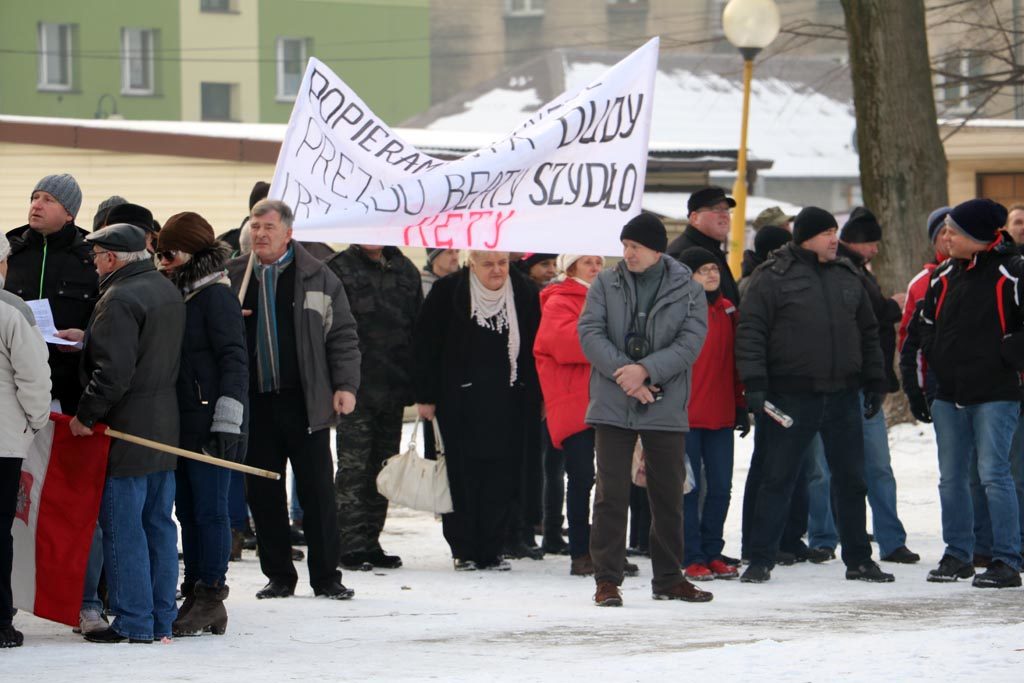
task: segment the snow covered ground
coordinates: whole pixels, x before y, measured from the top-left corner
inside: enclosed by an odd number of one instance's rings
[[[714,602],[698,605],[650,600],[650,566],[641,561],[641,577],[625,580],[623,609],[592,607],[593,580],[569,576],[568,557],[515,561],[511,572],[454,573],[438,522],[426,514],[392,510],[383,539],[384,549],[402,555],[406,566],[396,571],[346,572],[343,582],[357,591],[355,599],[346,603],[315,599],[307,583],[300,581],[296,598],[258,602],[253,595],[265,582],[253,552],[231,566],[228,635],[178,640],[168,646],[89,645],[65,627],[20,614],[14,622],[26,634],[24,648],[0,652],[0,681],[81,681],[126,679],[145,681],[428,680],[459,681],[504,680],[728,680],[740,677],[769,681],[892,680],[1016,677],[1024,664],[1024,590],[978,590],[965,583],[938,586],[923,579],[942,554],[933,435],[929,427],[903,425],[890,431],[901,515],[909,535],[908,545],[925,559],[918,566],[884,565],[898,577],[894,584],[877,585],[845,581],[841,562],[778,568],[764,586],[717,581],[703,585],[715,593]],[[738,554],[740,505],[751,442],[738,439],[733,501],[727,525],[727,553]]]

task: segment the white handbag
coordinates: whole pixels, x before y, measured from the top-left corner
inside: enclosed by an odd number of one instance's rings
[[[421,419],[417,418],[413,431],[413,435],[405,452],[392,456],[385,461],[376,479],[377,490],[392,503],[413,509],[438,514],[451,513],[453,509],[442,442],[436,421],[432,421],[437,447],[437,460],[427,460],[419,455],[415,441]]]

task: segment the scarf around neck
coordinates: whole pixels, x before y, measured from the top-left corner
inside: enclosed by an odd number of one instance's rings
[[[470,269],[470,316],[480,327],[500,333],[508,329],[508,351],[510,366],[510,375],[509,386],[514,385],[518,375],[517,360],[520,349],[520,336],[511,277],[506,278],[504,285],[497,290],[488,290]]]
[[[285,254],[274,263],[266,265],[255,263],[254,274],[259,281],[260,293],[257,314],[257,371],[260,393],[275,392],[280,388],[280,360],[277,329],[276,306],[277,284],[281,272],[291,264],[294,259],[294,248],[290,245]]]

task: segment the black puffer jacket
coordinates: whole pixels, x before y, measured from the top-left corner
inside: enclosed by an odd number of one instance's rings
[[[1021,399],[1021,372],[1024,366],[1024,262],[1006,233],[1000,231],[998,240],[986,251],[980,252],[970,261],[947,259],[932,273],[931,282],[921,306],[920,321],[921,347],[937,380],[936,398],[965,405],[996,401],[1017,401]]]
[[[358,405],[371,409],[413,404],[412,355],[413,331],[423,298],[420,275],[415,265],[395,247],[384,247],[381,261],[370,260],[359,246],[353,245],[328,260],[327,264],[343,283],[352,314],[356,321],[361,357],[361,378]]]
[[[721,280],[720,290],[725,297],[737,305],[741,300],[740,293],[735,280],[726,260],[726,255],[720,243],[704,234],[691,225],[688,225],[680,236],[673,240],[667,248],[667,254],[677,259],[684,250],[691,247],[700,247],[706,249],[714,255],[720,270]]]
[[[8,274],[4,288],[25,300],[48,299],[53,313],[55,326],[59,329],[85,329],[98,297],[98,277],[90,255],[91,247],[84,239],[85,231],[72,224],[68,224],[58,231],[46,237],[26,225],[6,233],[11,245]],[[49,346],[49,360],[52,377],[52,395],[60,401],[65,412],[73,413],[82,390],[78,374],[80,354],[60,352],[53,346]]]
[[[862,276],[863,283],[870,300],[879,328],[878,334],[885,368],[886,388],[889,393],[898,391],[900,386],[895,370],[896,338],[896,325],[902,320],[902,309],[893,299],[884,296],[874,274],[867,269],[865,260],[852,250],[840,243],[839,255],[848,259],[857,267]]]
[[[819,263],[816,254],[790,243],[775,251],[755,272],[741,306],[736,344],[737,365],[746,390],[769,390],[783,392],[832,392],[853,387],[881,393],[886,387],[876,321],[858,270],[848,260],[841,258],[828,263]]]
[[[127,433],[171,445],[178,445],[179,417],[176,388],[185,323],[185,305],[179,292],[148,260],[129,263],[107,276],[100,284],[101,297],[86,330],[82,360],[84,390],[77,411],[77,418],[88,427],[100,422]],[[176,457],[116,439],[110,444],[108,477],[135,477],[176,468]]]
[[[239,301],[232,291],[226,273],[226,264],[231,252],[230,246],[220,241],[216,246],[195,254],[191,260],[176,270],[171,279],[183,294],[186,302],[186,320],[177,385],[177,392],[181,421],[180,430],[182,447],[193,449],[207,440],[217,400],[224,395],[243,404],[247,402],[249,372],[245,329]]]

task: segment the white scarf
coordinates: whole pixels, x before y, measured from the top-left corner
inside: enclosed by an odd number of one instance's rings
[[[506,278],[504,285],[498,290],[487,289],[471,269],[470,274],[470,315],[480,327],[498,332],[508,329],[508,350],[510,365],[510,386],[514,385],[517,378],[517,359],[520,348],[520,337],[511,278]]]

